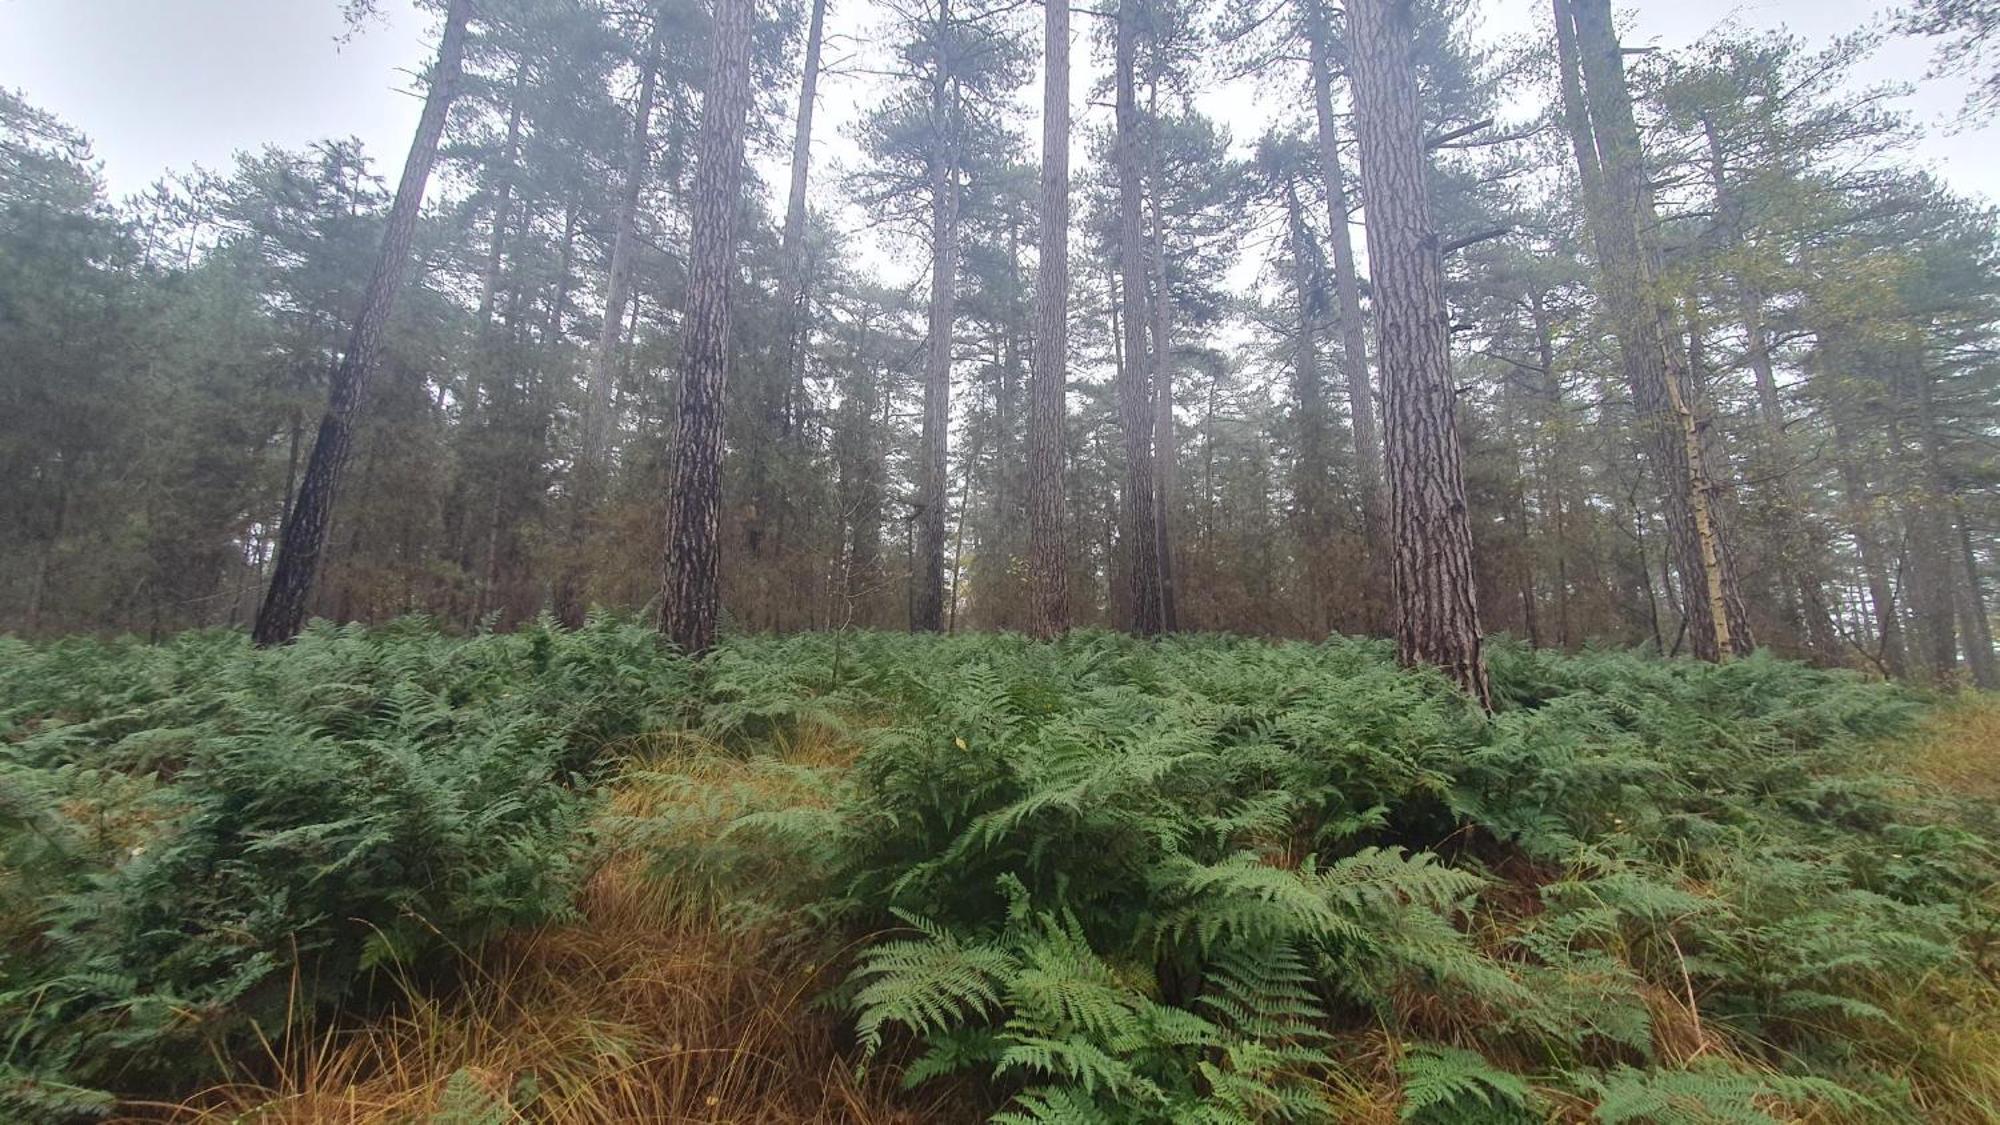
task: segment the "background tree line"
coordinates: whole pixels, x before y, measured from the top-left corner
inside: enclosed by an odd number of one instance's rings
[[[1849,76],[1873,43],[1861,34],[1823,47],[1726,28],[1682,53],[1627,51],[1605,0],[1552,0],[1537,41],[1489,51],[1464,33],[1468,2],[1119,0],[1099,9],[1027,8],[998,0],[871,0],[887,46],[828,62],[824,0],[457,0],[443,4],[425,120],[393,190],[353,141],[244,154],[229,172],[190,172],[127,201],[107,200],[84,137],[16,94],[0,97],[0,629],[37,633],[251,626],[282,640],[305,614],[347,620],[421,612],[467,628],[651,604],[700,637],[703,581],[736,629],[1213,629],[1298,636],[1396,630],[1412,658],[1477,672],[1477,634],[1501,630],[1550,646],[1639,645],[1719,660],[1757,648],[1899,676],[1996,686],[1988,598],[1999,545],[1996,216],[1913,166],[1913,124]],[[1297,95],[1261,136],[1236,136],[1202,109],[1206,92],[1247,76]],[[825,81],[867,84],[851,159],[816,163],[812,113]],[[908,259],[889,262],[809,202],[818,183],[853,201]],[[1070,83],[1071,42],[1105,83]]]

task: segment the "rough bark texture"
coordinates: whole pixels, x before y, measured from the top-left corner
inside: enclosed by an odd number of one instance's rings
[[[1417,80],[1410,54],[1414,35],[1410,5],[1400,0],[1350,0],[1348,15],[1364,189],[1370,204],[1366,228],[1375,293],[1384,393],[1384,434],[1394,558],[1391,574],[1399,657],[1404,663],[1439,666],[1484,707],[1492,706],[1476,598],[1472,536],[1467,511],[1449,351],[1449,332],[1439,237],[1432,224]]]
[[[686,653],[705,653],[714,641],[718,608],[717,573],[723,411],[729,355],[730,298],[737,248],[736,230],[750,93],[749,55],[755,0],[716,0],[710,64],[702,111],[691,206],[688,305],[683,331],[682,373],[667,502],[665,574],[662,595],[662,630]]]
[[[939,132],[930,167],[932,267],[916,504],[916,558],[912,576],[911,631],[941,631],[944,626],[944,559],[946,542],[948,433],[956,286],[959,194],[956,138],[952,136],[953,97],[943,51],[949,19],[949,5],[940,1],[937,40],[940,56],[934,61],[931,94],[932,125]]]
[[[1673,558],[1682,580],[1688,637],[1696,656],[1713,661],[1748,652],[1754,645],[1716,510],[1716,492],[1703,450],[1702,425],[1684,354],[1671,342],[1675,333],[1671,298],[1657,290],[1662,266],[1653,203],[1608,0],[1554,0],[1566,117],[1583,182],[1608,303],[1619,329],[1620,347],[1635,406],[1660,485]]]
[[[1381,451],[1368,363],[1358,275],[1351,235],[1345,173],[1340,157],[1327,40],[1332,33],[1322,20],[1314,17],[1309,25],[1309,48],[1313,79],[1321,172],[1328,201],[1333,273],[1341,332],[1343,371],[1347,382],[1358,477],[1370,551],[1370,569],[1379,573],[1382,538],[1388,524],[1382,486]]]
[[[302,483],[282,529],[274,573],[252,633],[260,647],[286,643],[299,632],[319,569],[337,489],[351,454],[353,419],[379,354],[383,335],[404,277],[425,191],[451,103],[457,92],[471,0],[451,0],[424,107],[403,171],[363,306],[331,382],[328,401]]]
[[[1045,3],[1045,64],[1041,206],[1028,435],[1028,511],[1030,540],[1031,628],[1035,635],[1052,639],[1071,626],[1063,490],[1066,366],[1067,355],[1070,86],[1069,63],[1069,9],[1065,3]]]
[[[1134,79],[1137,48],[1138,0],[1120,0],[1116,16],[1115,93],[1115,133],[1121,285],[1127,301],[1123,316],[1124,358],[1116,385],[1119,416],[1124,439],[1126,479],[1121,502],[1121,537],[1128,545],[1131,629],[1141,635],[1155,635],[1163,628],[1152,437],[1155,423],[1148,388],[1145,245],[1143,227],[1141,168],[1141,126]]]

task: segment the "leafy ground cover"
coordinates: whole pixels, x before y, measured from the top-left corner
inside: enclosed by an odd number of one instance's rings
[[[155,646],[77,641],[0,647],[1,1099],[32,1120],[92,1112],[175,1120],[530,1121],[1983,1121],[2000,1119],[2000,708],[1952,703],[1761,657],[1722,666],[1500,646],[1493,660],[1498,713],[1483,717],[1434,676],[1397,670],[1379,643],[1077,635],[1052,646],[1004,636],[815,635],[734,639],[698,665],[664,652],[646,629],[606,619],[586,629],[450,639],[419,623],[314,632],[280,653],[209,634]]]

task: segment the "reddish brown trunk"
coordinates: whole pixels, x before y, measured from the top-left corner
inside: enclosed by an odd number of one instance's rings
[[[750,92],[749,55],[755,0],[716,0],[710,65],[702,112],[692,204],[687,315],[684,324],[682,372],[667,502],[665,575],[662,596],[662,630],[683,652],[704,654],[713,645],[718,609],[717,579],[722,427],[729,356],[730,291],[737,249],[736,229]]]
[[[1401,0],[1351,0],[1348,9],[1365,196],[1369,202],[1366,229],[1375,294],[1384,391],[1384,431],[1394,558],[1391,574],[1399,657],[1404,663],[1438,666],[1484,707],[1492,706],[1477,605],[1471,529],[1467,511],[1449,351],[1449,331],[1439,237],[1432,223],[1417,80],[1410,56],[1414,35],[1411,6]]]

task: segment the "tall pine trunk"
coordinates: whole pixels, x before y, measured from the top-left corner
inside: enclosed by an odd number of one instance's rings
[[[955,95],[948,72],[949,60],[945,52],[950,22],[948,0],[940,0],[930,96],[931,123],[936,132],[930,163],[931,223],[931,285],[925,365],[915,521],[916,538],[910,628],[917,632],[939,632],[944,628],[944,559],[946,542],[948,435],[956,287],[959,195]]]
[[[1371,595],[1380,596],[1387,515],[1382,483],[1381,446],[1367,359],[1365,328],[1360,300],[1358,275],[1351,235],[1345,173],[1339,153],[1340,142],[1333,99],[1329,41],[1332,31],[1316,14],[1309,25],[1309,59],[1312,70],[1320,163],[1328,205],[1334,282],[1341,333],[1343,371],[1346,381],[1368,548]]]
[[[662,631],[686,653],[701,654],[713,645],[718,612],[717,573],[723,414],[729,357],[730,301],[737,249],[736,231],[750,91],[749,59],[755,0],[715,0],[710,64],[702,110],[692,203],[687,308],[683,332],[682,372],[667,501],[665,574],[662,595]]]
[[[1063,478],[1067,348],[1070,101],[1068,4],[1048,2],[1045,7],[1045,60],[1040,224],[1028,433],[1028,497],[1031,628],[1036,636],[1050,639],[1068,630],[1071,624]]]
[[[1154,407],[1153,451],[1154,455],[1155,528],[1160,589],[1160,620],[1163,631],[1172,632],[1180,629],[1173,530],[1176,489],[1177,449],[1175,441],[1173,383],[1174,370],[1171,337],[1171,298],[1168,276],[1160,153],[1163,147],[1158,135],[1157,78],[1149,88],[1149,118],[1154,134],[1148,178],[1151,189],[1151,295],[1150,299],[1152,346],[1151,385]]]
[[[1391,574],[1399,657],[1404,664],[1438,666],[1483,706],[1491,707],[1491,691],[1484,659],[1453,382],[1440,241],[1432,221],[1418,83],[1410,55],[1415,35],[1412,6],[1402,0],[1350,0],[1348,12],[1364,191],[1368,204],[1366,231],[1375,292],[1384,393],[1384,431],[1394,558]]]
[[[1308,595],[1306,629],[1316,637],[1331,628],[1332,615],[1329,564],[1331,511],[1329,500],[1330,452],[1329,429],[1315,327],[1317,294],[1312,261],[1314,250],[1295,182],[1287,178],[1284,191],[1294,290],[1298,315],[1294,342],[1293,385],[1294,420],[1296,432],[1292,480],[1294,530],[1302,552]]]
[[[1688,638],[1697,657],[1715,661],[1751,651],[1752,640],[1716,511],[1716,490],[1708,473],[1700,417],[1684,354],[1671,342],[1676,334],[1671,296],[1658,291],[1662,268],[1652,199],[1619,46],[1611,20],[1609,0],[1554,0],[1561,76],[1567,121],[1582,180],[1608,302],[1618,327],[1621,352],[1642,432],[1648,436],[1676,568],[1682,579]]]
[[[336,492],[351,455],[355,415],[379,355],[385,330],[405,275],[428,181],[451,103],[457,92],[472,0],[450,1],[423,111],[405,163],[361,311],[330,385],[329,398],[301,486],[282,529],[274,573],[252,632],[260,647],[288,643],[301,627],[320,568]]]
[[[1134,75],[1137,51],[1138,0],[1120,0],[1116,16],[1115,73],[1115,146],[1118,187],[1118,236],[1125,307],[1123,313],[1124,360],[1115,386],[1126,461],[1120,537],[1126,542],[1132,631],[1152,636],[1162,631],[1162,611],[1152,435],[1155,425],[1148,385],[1145,251],[1141,191],[1141,134]]]

